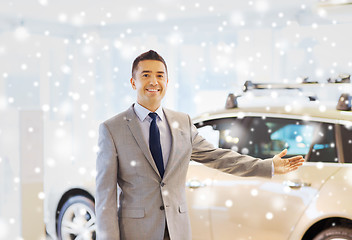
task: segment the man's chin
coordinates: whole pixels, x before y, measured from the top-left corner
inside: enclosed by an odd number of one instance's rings
[[[155,95],[151,96],[148,96],[144,98],[144,102],[153,104],[161,102],[161,101],[163,98],[163,96],[159,95]]]

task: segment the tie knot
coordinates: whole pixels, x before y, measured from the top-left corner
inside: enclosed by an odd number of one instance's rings
[[[151,112],[148,114],[152,119],[153,121],[156,120],[156,119],[158,115],[157,113]]]

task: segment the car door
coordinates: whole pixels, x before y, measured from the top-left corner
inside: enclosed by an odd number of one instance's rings
[[[214,196],[211,191],[214,176],[216,175],[218,171],[196,162],[190,161],[186,179],[186,192],[187,202],[192,230],[192,240],[211,240],[212,238],[210,215],[210,206],[212,205]],[[218,147],[219,138],[218,131],[213,130],[212,126],[207,125],[198,129],[199,133],[203,135],[207,136],[207,140],[215,146]]]
[[[212,185],[214,176],[217,174],[217,170],[207,167],[197,162],[191,161],[189,167],[186,180],[186,193],[188,209],[191,224],[192,232],[192,240],[211,240],[212,232],[210,217],[210,207],[213,203]]]
[[[285,148],[288,148],[288,156],[298,155],[308,155],[312,162],[308,162],[297,171],[284,175],[276,175],[272,179],[256,178],[242,178],[219,172],[215,176],[208,194],[213,199],[209,205],[213,240],[242,239],[266,239],[277,240],[287,239],[293,230],[295,225],[311,200],[317,195],[322,184],[337,169],[329,166],[324,162],[337,161],[334,139],[334,128],[333,124],[303,121],[294,119],[269,117],[245,117],[240,119],[234,118],[221,119],[204,122],[203,125],[213,125],[214,130],[219,132],[219,147],[230,148],[236,151],[253,156],[263,158],[271,157],[280,152]]]

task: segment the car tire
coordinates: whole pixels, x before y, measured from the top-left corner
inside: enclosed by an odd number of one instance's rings
[[[313,240],[328,240],[337,239],[352,240],[352,229],[345,227],[332,227],[323,231],[316,236]]]
[[[95,223],[96,219],[94,207],[94,202],[90,199],[84,196],[72,196],[65,202],[60,211],[57,222],[57,227],[58,239],[61,240],[85,239],[96,240],[96,227]]]

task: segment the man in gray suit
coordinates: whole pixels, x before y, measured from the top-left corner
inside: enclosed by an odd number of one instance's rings
[[[131,83],[132,88],[137,91],[137,101],[127,110],[102,123],[99,130],[99,151],[96,164],[97,169],[96,186],[96,208],[97,240],[160,240],[164,239],[179,240],[191,240],[191,232],[185,193],[185,182],[188,166],[191,159],[224,172],[241,176],[257,176],[271,178],[273,174],[283,174],[297,169],[304,160],[301,155],[286,159],[281,158],[286,154],[285,150],[271,159],[263,160],[240,154],[230,150],[215,148],[199,135],[189,116],[183,113],[177,112],[161,107],[161,102],[167,90],[168,80],[167,66],[163,58],[154,51],[151,50],[137,57],[133,63]],[[117,194],[118,185],[121,190],[118,198]]]

